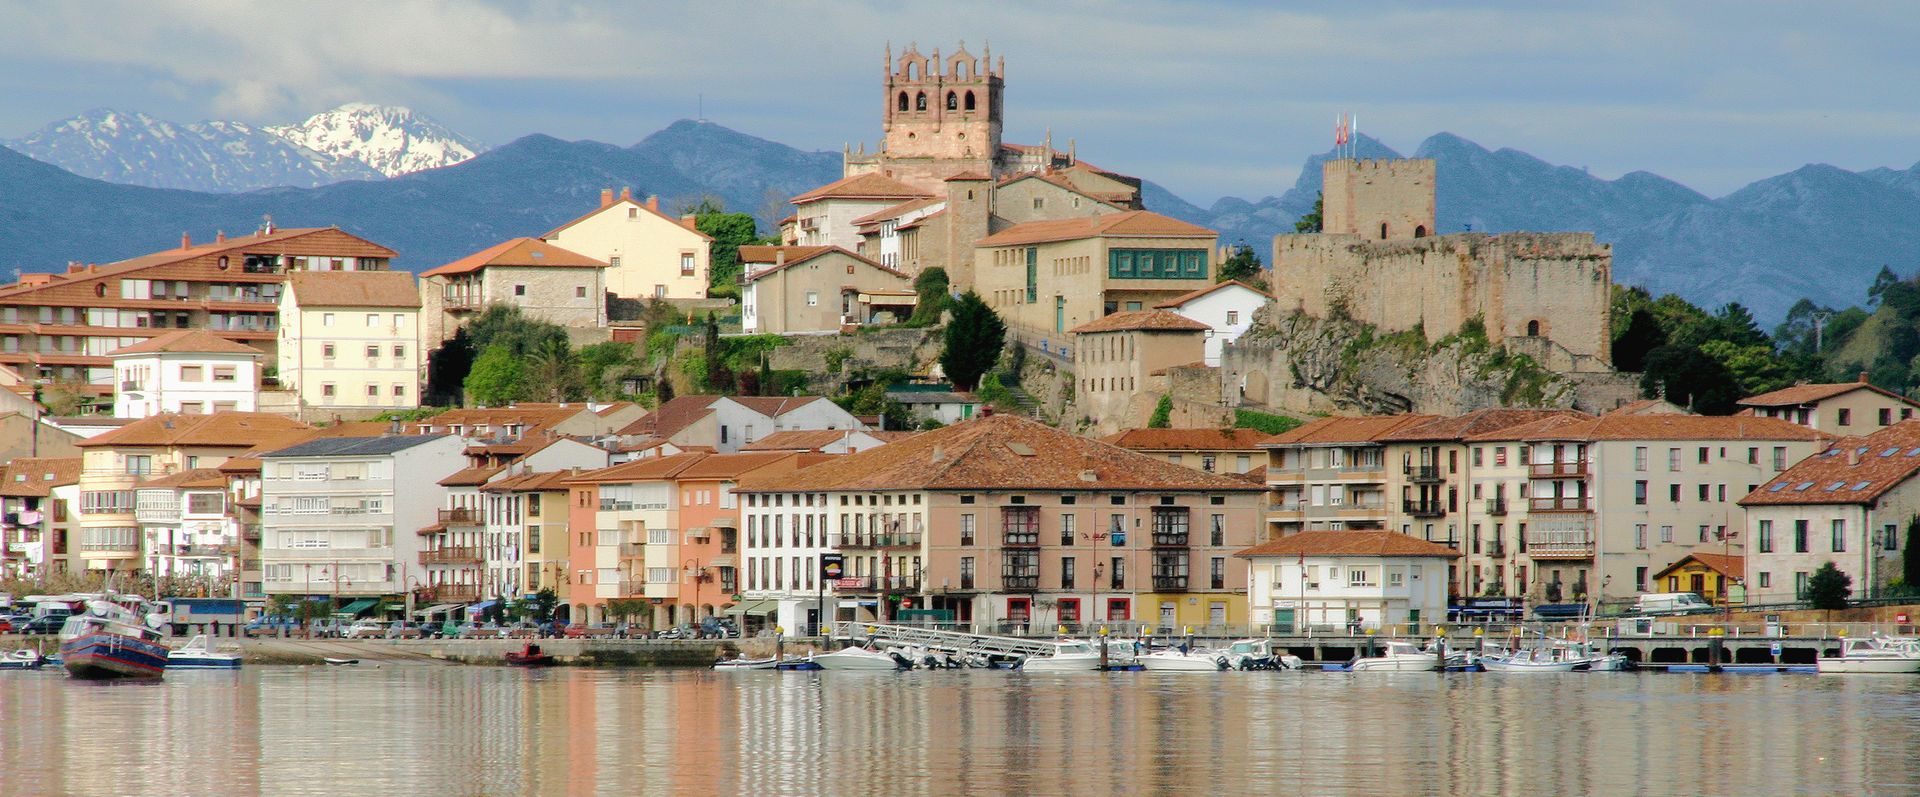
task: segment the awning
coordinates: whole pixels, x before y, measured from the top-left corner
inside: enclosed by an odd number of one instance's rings
[[[486,600],[467,607],[467,613],[471,615],[478,615],[498,603],[498,600]]]
[[[768,615],[778,613],[778,601],[772,600],[762,600],[760,601],[749,601],[731,606],[726,608],[723,613],[730,615]]]
[[[414,611],[415,616],[420,616],[429,617],[461,608],[463,604],[455,603],[441,604]]]
[[[374,606],[379,600],[371,598],[355,600],[335,612],[334,616],[356,617]]]

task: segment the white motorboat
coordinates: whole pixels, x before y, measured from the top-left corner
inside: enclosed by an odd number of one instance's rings
[[[27,670],[38,669],[47,663],[48,659],[35,650],[23,648],[9,652],[0,658],[0,670],[13,669]]]
[[[1556,643],[1556,651],[1561,655],[1577,660],[1574,671],[1595,672],[1620,672],[1630,669],[1630,663],[1625,654],[1620,652],[1602,653],[1589,643],[1577,641],[1561,641]]]
[[[1511,673],[1573,672],[1584,661],[1571,657],[1554,655],[1556,651],[1541,649],[1524,649],[1483,654],[1480,658],[1481,666],[1488,672]]]
[[[1083,641],[1068,639],[1056,640],[1052,654],[1025,657],[1019,664],[1020,670],[1032,672],[1098,671],[1101,665],[1100,653],[1094,645]],[[1110,647],[1110,660],[1114,649]]]
[[[1818,673],[1853,674],[1903,674],[1920,673],[1920,646],[1913,643],[1875,638],[1843,639],[1840,657],[1819,657],[1816,662]]]
[[[1464,667],[1469,663],[1464,652],[1447,651],[1443,662],[1430,643],[1426,648],[1407,641],[1390,640],[1385,642],[1382,655],[1369,657],[1356,657],[1347,668],[1354,671],[1399,671],[1403,672],[1432,671],[1443,668]]]
[[[770,657],[762,659],[749,659],[741,658],[719,661],[713,665],[713,670],[724,671],[773,670],[778,668],[781,660]]]
[[[219,652],[211,649],[207,635],[195,635],[187,644],[168,652],[168,669],[238,669],[242,664],[241,654]]]
[[[1228,656],[1223,652],[1205,648],[1191,648],[1185,651],[1178,648],[1165,648],[1138,657],[1136,661],[1149,671],[1188,672],[1216,672],[1226,669],[1228,665]]]
[[[1245,639],[1232,642],[1226,650],[1229,668],[1242,670],[1263,669],[1301,669],[1305,663],[1300,657],[1282,652],[1275,648],[1270,639]]]
[[[907,669],[911,663],[896,654],[874,650],[857,646],[850,646],[839,651],[825,654],[817,654],[809,657],[811,661],[826,670],[849,670],[882,671]]]

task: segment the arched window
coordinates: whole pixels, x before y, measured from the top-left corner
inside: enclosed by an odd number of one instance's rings
[[[949,91],[946,100],[946,110],[952,111],[954,110],[958,110],[958,97],[955,92]]]
[[[1384,240],[1387,239],[1389,230],[1387,223],[1383,222],[1380,227],[1380,239]]]
[[[1541,325],[1539,320],[1531,320],[1527,322],[1526,330],[1526,334],[1531,337],[1538,337],[1541,332]]]
[[[1428,234],[1427,229],[1423,224],[1415,227],[1414,236],[1416,238],[1425,238]]]
[[[899,93],[897,105],[897,110],[901,111],[905,111],[909,110],[909,100],[907,92],[903,91]]]
[[[964,98],[964,106],[965,110],[971,111],[976,109],[976,101],[974,93],[971,91],[966,91]]]
[[[918,92],[915,98],[915,111],[923,111],[927,110],[927,100],[925,92]]]

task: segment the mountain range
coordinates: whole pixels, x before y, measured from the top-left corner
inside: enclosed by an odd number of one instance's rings
[[[787,212],[783,199],[840,176],[838,153],[807,152],[706,122],[678,121],[629,147],[532,135],[486,152],[440,126],[408,128],[422,117],[377,106],[350,104],[290,128],[252,128],[232,123],[161,127],[145,117],[109,111],[87,114],[8,145],[40,159],[0,149],[0,224],[0,267],[54,271],[70,260],[107,262],[163,248],[185,230],[200,236],[252,230],[269,213],[280,226],[336,225],[401,251],[399,266],[417,270],[434,267],[509,237],[538,234],[593,207],[600,188],[633,187],[637,195],[659,195],[668,209],[706,195],[757,216],[764,226]],[[1803,296],[1833,307],[1857,304],[1881,264],[1910,274],[1920,249],[1901,223],[1920,216],[1920,167],[1853,172],[1826,165],[1808,165],[1715,199],[1653,174],[1637,171],[1609,181],[1511,149],[1492,150],[1443,132],[1425,139],[1412,155],[1438,161],[1438,232],[1589,231],[1614,247],[1614,280],[1677,294],[1708,308],[1738,300],[1770,323]],[[1221,231],[1223,243],[1245,242],[1266,256],[1270,239],[1309,210],[1319,189],[1322,154],[1308,156],[1296,182],[1283,193],[1254,200],[1226,197],[1203,209],[1146,180],[1143,195],[1147,208]],[[1360,158],[1400,157],[1397,151],[1363,135],[1355,145]],[[172,175],[150,187],[123,183],[158,174]],[[247,165],[212,168],[221,153]],[[219,136],[244,136],[245,147]]]

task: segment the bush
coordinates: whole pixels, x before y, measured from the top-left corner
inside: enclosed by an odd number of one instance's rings
[[[1170,395],[1162,395],[1159,399],[1148,422],[1148,428],[1164,429],[1170,427],[1171,415],[1173,404]]]
[[[1234,427],[1252,429],[1270,434],[1281,434],[1303,425],[1304,421],[1292,417],[1246,409],[1235,409]]]
[[[1852,585],[1852,578],[1841,571],[1831,562],[1827,562],[1814,572],[1808,581],[1804,598],[1814,610],[1833,610],[1846,608]]]

